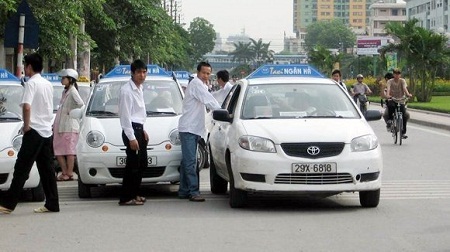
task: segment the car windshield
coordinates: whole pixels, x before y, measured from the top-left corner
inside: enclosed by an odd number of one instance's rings
[[[60,85],[56,84],[53,87],[53,105],[54,113],[56,113],[59,108],[61,101],[62,95],[64,91],[64,87],[61,83]],[[84,102],[86,104],[87,104],[91,90],[92,89],[90,86],[86,85],[78,85],[78,91],[80,96]]]
[[[170,116],[182,114],[182,95],[179,87],[175,81],[169,80],[154,81],[152,80],[146,80],[143,87],[144,97],[148,117],[155,116]],[[118,110],[119,92],[122,85],[128,82],[128,80],[123,81],[107,81],[96,84],[93,91],[88,107],[87,112],[87,116],[104,117],[118,117]]]
[[[357,110],[343,89],[336,85],[304,84],[286,84],[278,83],[276,84],[252,85],[248,87],[243,105],[242,113],[242,117],[247,119],[262,118],[356,118],[360,118]]]
[[[13,120],[21,120],[22,112],[20,105],[23,93],[23,87],[19,85],[5,85],[1,84],[0,87],[0,121]]]

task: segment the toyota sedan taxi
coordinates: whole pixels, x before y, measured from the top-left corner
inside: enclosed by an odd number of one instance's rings
[[[23,135],[20,131],[23,125],[22,116],[22,110],[20,105],[23,93],[23,88],[19,79],[4,69],[0,69],[0,155],[0,190],[5,191],[9,189],[13,177],[14,167],[22,142]],[[34,164],[30,172],[29,177],[24,186],[24,188],[32,201],[41,201],[45,198],[38,171],[36,165]]]
[[[226,193],[229,183],[230,207],[245,207],[248,194],[293,194],[326,197],[346,192],[359,192],[360,204],[364,207],[375,207],[379,204],[382,167],[382,152],[376,136],[367,121],[381,119],[381,112],[372,110],[362,115],[351,98],[337,83],[325,77],[309,65],[267,65],[261,67],[247,77],[237,82],[228,95],[221,109],[213,111],[213,118],[209,137],[210,159],[210,173],[211,191],[216,194]]]
[[[122,183],[126,161],[125,146],[122,140],[122,130],[119,119],[118,112],[119,91],[121,86],[131,78],[130,65],[121,65],[116,67],[108,73],[95,85],[87,105],[83,110],[75,109],[70,115],[81,120],[79,138],[77,146],[78,180],[78,193],[81,198],[91,197],[91,190],[93,186]],[[178,131],[178,120],[181,115],[183,94],[181,87],[165,70],[155,65],[148,65],[147,77],[143,85],[147,114],[147,119],[144,127],[149,136],[149,142],[147,147],[148,157],[148,167],[144,171],[142,183],[175,182],[179,181],[179,169],[181,158],[181,149]]]

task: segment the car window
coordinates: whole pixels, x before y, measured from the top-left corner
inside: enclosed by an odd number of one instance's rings
[[[59,108],[63,92],[64,92],[64,87],[60,82],[59,85],[53,85],[53,112],[56,113]]]
[[[177,115],[182,113],[182,96],[181,91],[176,82],[171,80],[163,81],[150,81],[148,80],[144,82],[143,90],[144,94],[144,99],[146,106],[147,116],[158,116]],[[128,80],[107,82],[107,81],[96,84],[91,96],[87,111],[87,115],[99,117],[117,117],[118,115],[119,92],[122,85],[128,82]]]
[[[84,102],[86,104],[88,101],[90,93],[92,88],[90,86],[84,85],[78,85],[78,91],[80,96]]]
[[[224,104],[223,108],[225,108],[227,109],[229,114],[234,114],[234,111],[236,107],[237,101],[238,98],[241,90],[241,86],[238,84],[237,84],[233,86],[233,87],[230,91],[224,102]]]
[[[331,117],[354,118],[360,117],[357,110],[349,98],[338,85],[302,84],[282,84],[278,83],[276,84],[252,85],[248,86],[242,109],[242,117],[247,119],[260,118],[288,118],[311,117]]]
[[[21,101],[23,93],[23,87],[19,85],[0,85],[0,120],[7,119],[20,119],[22,114],[21,108],[19,105]]]

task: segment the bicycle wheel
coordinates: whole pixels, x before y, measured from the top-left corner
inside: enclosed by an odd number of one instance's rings
[[[395,115],[394,120],[391,125],[391,130],[392,136],[394,140],[394,144],[397,144],[398,136],[397,118]]]
[[[400,117],[398,119],[398,130],[399,134],[398,132],[399,138],[399,145],[402,145],[403,133],[403,119],[404,118]]]

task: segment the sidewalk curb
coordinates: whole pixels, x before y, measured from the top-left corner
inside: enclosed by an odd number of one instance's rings
[[[410,117],[409,122],[417,124],[424,126],[425,126],[442,129],[450,131],[450,125],[446,125],[446,124],[432,122],[411,118]]]

